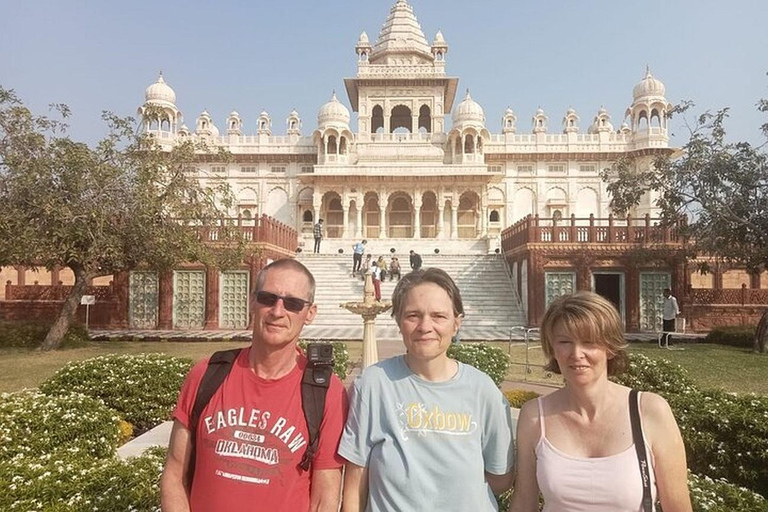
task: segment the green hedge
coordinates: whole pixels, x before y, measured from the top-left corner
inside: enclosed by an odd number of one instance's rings
[[[51,327],[51,322],[27,321],[15,321],[11,322],[0,322],[0,348],[36,348],[42,343]],[[62,341],[61,348],[74,348],[83,346],[90,340],[89,335],[87,330],[83,324],[73,323]]]
[[[148,450],[143,456],[129,459],[125,461],[113,457],[99,459],[78,454],[65,457],[47,457],[31,458],[15,461],[0,462],[0,511],[70,512],[115,511],[160,512],[159,480],[165,457],[165,449],[154,449]]]
[[[334,366],[333,371],[343,382],[347,377],[350,366],[348,350],[346,344],[339,342],[334,342],[330,344],[333,346],[334,362]],[[305,351],[309,342],[305,341],[300,341],[299,345],[303,351]]]
[[[471,365],[489,375],[496,385],[499,386],[506,376],[510,365],[509,355],[500,349],[483,343],[472,343],[451,344],[448,350],[448,356],[464,363]]]
[[[117,447],[120,434],[118,426],[119,417],[101,401],[81,394],[74,393],[58,396],[51,396],[32,391],[22,391],[14,393],[0,395],[0,461],[10,461],[19,459],[43,457],[55,454],[81,454],[85,456],[104,457],[112,455]]]
[[[756,326],[752,325],[744,325],[740,326],[733,326],[717,327],[710,331],[704,339],[704,343],[718,344],[750,349],[753,347],[756,330]]]
[[[723,478],[768,497],[768,397],[751,394],[738,396],[721,391],[701,391],[695,386],[682,368],[664,360],[653,360],[640,354],[631,354],[629,371],[614,379],[619,383],[644,391],[656,392],[668,400],[680,428],[685,445],[689,468],[695,473],[708,475],[713,478]]]
[[[161,354],[140,354],[138,355],[107,355],[68,364],[41,385],[40,390],[48,395],[64,394],[74,391],[102,400],[110,407],[119,413],[127,421],[133,424],[138,435],[169,419],[178,397],[181,386],[192,365],[191,359],[173,357]]]

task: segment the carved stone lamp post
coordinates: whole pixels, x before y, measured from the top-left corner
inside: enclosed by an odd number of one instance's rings
[[[390,301],[376,301],[374,297],[374,289],[371,272],[365,275],[364,296],[362,302],[349,302],[340,304],[340,306],[363,317],[364,324],[363,339],[363,368],[370,366],[378,361],[378,355],[375,330],[375,320],[376,316],[391,309],[392,305]]]

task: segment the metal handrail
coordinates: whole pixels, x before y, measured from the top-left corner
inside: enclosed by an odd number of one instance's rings
[[[514,326],[510,329],[508,351],[508,355],[511,355],[512,336],[514,331],[520,331],[524,332],[524,337],[526,348],[525,374],[524,381],[527,381],[528,374],[531,373],[531,366],[543,368],[545,367],[542,365],[531,365],[529,358],[529,350],[532,348],[541,348],[539,347],[530,347],[530,337],[531,333],[539,333],[540,329],[538,327]],[[521,364],[512,362],[509,364]]]

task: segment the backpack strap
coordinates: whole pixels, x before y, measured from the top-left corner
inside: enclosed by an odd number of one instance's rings
[[[190,487],[194,476],[194,472],[196,455],[196,433],[199,421],[203,411],[215,393],[222,384],[230,372],[235,361],[240,353],[244,349],[232,349],[228,350],[215,352],[211,357],[205,372],[198,387],[191,415],[189,427],[192,444],[190,463],[188,470],[188,479]]]
[[[319,442],[319,434],[324,412],[327,393],[331,379],[332,367],[327,365],[315,365],[309,362],[304,370],[301,387],[302,406],[309,433],[309,441],[303,457],[299,465],[302,470],[307,471],[310,467],[317,450]]]
[[[651,493],[649,467],[646,449],[639,412],[639,395],[637,390],[630,390],[629,399],[630,418],[633,440],[637,455],[643,488],[643,501],[642,499],[643,512],[653,512],[653,506]]]

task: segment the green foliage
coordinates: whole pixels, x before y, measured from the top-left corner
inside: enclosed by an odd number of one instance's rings
[[[482,343],[453,343],[448,350],[448,356],[463,363],[471,365],[489,375],[498,387],[506,377],[510,364],[509,356],[501,349]]]
[[[725,478],[730,482],[746,487],[768,497],[768,398],[751,395],[738,396],[719,391],[695,391],[687,393],[667,396],[680,428],[686,448],[689,468],[695,473],[707,475],[713,478]]]
[[[109,129],[109,134],[94,147],[68,138],[62,122],[33,114],[13,92],[0,88],[0,204],[4,205],[0,225],[0,266],[15,264],[52,268],[56,266],[71,268],[76,279],[72,291],[42,348],[57,348],[90,278],[132,269],[143,265],[166,270],[183,261],[196,261],[225,266],[241,259],[245,242],[236,227],[220,221],[229,214],[233,195],[224,181],[212,180],[211,185],[202,186],[198,172],[190,172],[202,153],[212,153],[205,145],[189,142],[163,146],[155,137],[141,132],[134,120],[104,113],[103,118]],[[215,246],[191,226],[215,229]],[[226,161],[228,154],[220,153],[214,158]],[[65,107],[58,109],[65,118],[70,111]],[[151,117],[161,113],[150,111],[144,114]]]
[[[99,457],[106,457],[112,455],[117,446],[119,435],[118,424],[119,416],[100,401],[84,395],[75,393],[53,396],[31,391],[23,391],[0,396],[0,461],[6,462],[53,455],[63,458],[66,454]],[[7,510],[1,506],[0,510]]]
[[[617,382],[639,390],[659,393],[667,399],[678,423],[686,448],[689,468],[694,472],[716,478],[725,478],[729,481],[768,496],[768,397],[753,395],[734,395],[720,390],[702,391],[695,386],[682,368],[664,360],[659,361],[650,359],[640,354],[632,353],[630,357],[630,366],[627,372],[615,378]]]
[[[9,348],[13,347],[22,348],[36,348],[40,346],[51,326],[51,323],[30,321],[18,321],[16,322],[0,322],[0,348]],[[74,323],[69,326],[70,327],[61,344],[61,348],[75,348],[85,346],[89,339],[89,335],[84,325],[78,323]]]
[[[540,396],[541,395],[533,391],[528,390],[516,389],[513,389],[502,392],[507,399],[511,407],[519,409],[521,408],[523,404]]]
[[[713,344],[726,345],[743,348],[752,348],[754,344],[754,339],[756,331],[756,326],[748,326],[743,325],[739,326],[734,326],[716,327],[705,337],[704,342]]]
[[[96,510],[117,511],[160,512],[159,480],[165,457],[165,450],[155,448],[138,457],[124,461],[113,457],[98,459],[81,455],[29,457],[16,460],[0,462],[0,510],[9,511],[69,512],[91,512]]]
[[[349,355],[346,343],[338,342],[331,343],[333,347],[334,363],[333,373],[337,375],[340,380],[344,381],[347,377],[350,366]],[[306,352],[307,346],[309,342],[303,340],[298,343],[301,349]]]
[[[620,375],[611,378],[618,383],[634,389],[658,393],[666,396],[670,394],[691,392],[696,389],[694,382],[688,375],[686,370],[680,366],[663,359],[653,359],[638,353],[631,353],[629,359],[629,365],[626,371]]]
[[[172,357],[160,354],[141,354],[139,355],[108,355],[68,364],[40,386],[40,390],[47,394],[64,394],[74,391],[102,400],[126,420],[133,424],[139,434],[168,419],[176,402],[182,383],[192,365],[192,360]]]
[[[744,488],[734,485],[723,479],[712,479],[706,476],[702,477],[695,474],[689,474],[689,486],[694,512],[768,512],[768,501],[763,497]]]

